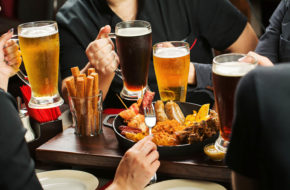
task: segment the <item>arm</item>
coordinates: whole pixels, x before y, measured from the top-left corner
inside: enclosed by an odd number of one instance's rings
[[[243,31],[236,41],[225,50],[232,53],[247,53],[254,50],[258,42],[258,39],[254,31],[249,23],[247,23],[247,24]],[[196,64],[190,64],[190,67],[188,81],[189,84],[198,85],[198,87],[204,88],[208,86],[212,86],[211,75],[211,66],[202,64],[194,63]],[[261,65],[265,65],[262,62],[266,62],[265,63],[266,66],[271,64],[271,62],[260,56],[256,55],[255,56],[257,58],[259,58]],[[251,55],[254,56],[253,54]]]
[[[235,42],[225,50],[234,53],[249,53],[247,52],[252,51],[256,48],[258,41],[258,39],[253,29],[249,23],[247,23],[246,26],[243,31]]]
[[[0,148],[1,152],[0,159],[0,183],[1,188],[5,189],[16,190],[20,189],[25,190],[38,190],[42,189],[40,184],[35,174],[34,167],[34,163],[30,156],[24,136],[25,134],[25,130],[19,117],[16,108],[16,104],[12,96],[10,96],[6,93],[0,90],[0,120],[1,124],[0,133]]]
[[[268,57],[273,63],[277,63],[279,61],[278,57],[279,51],[278,53],[279,47],[281,30],[281,26],[284,15],[286,11],[285,2],[286,1],[282,0],[281,2],[276,9],[271,17],[269,22],[270,22],[269,26],[266,28],[266,32],[263,34],[259,40],[259,42],[255,51],[260,55]]]
[[[13,41],[12,40],[8,41],[12,36],[13,35],[13,31],[9,31],[1,36],[0,39],[0,88],[1,88],[5,91],[7,91],[8,83],[9,78],[15,74],[19,67],[21,63],[20,51],[19,50],[18,45]]]
[[[159,156],[156,145],[151,141],[153,137],[151,136],[147,136],[137,143],[125,153],[117,169],[113,183],[106,190],[120,190],[124,189],[131,190],[139,190],[143,189],[147,185],[151,178],[156,172],[160,165],[159,159],[158,161]]]

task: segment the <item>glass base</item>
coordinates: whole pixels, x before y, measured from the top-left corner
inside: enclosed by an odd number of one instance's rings
[[[124,86],[121,92],[120,93],[121,98],[125,99],[126,100],[132,101],[136,101],[143,96],[143,95],[147,89],[148,89],[150,88],[146,87],[139,91],[130,91]]]
[[[220,151],[226,153],[229,143],[229,141],[224,140],[220,134],[219,136],[215,143],[215,148]]]
[[[56,95],[52,97],[34,97],[32,96],[29,102],[28,106],[31,108],[40,109],[44,109],[57,107],[63,104],[64,102],[64,101],[60,96],[58,93],[57,95]]]

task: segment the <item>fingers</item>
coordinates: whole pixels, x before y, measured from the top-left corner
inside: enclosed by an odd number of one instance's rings
[[[153,137],[151,136],[147,136],[145,137],[141,140],[136,143],[132,148],[135,149],[139,149],[144,146],[147,142],[152,141]]]
[[[159,160],[155,160],[151,165],[153,175],[155,172],[156,174],[156,172],[160,166],[160,161]]]
[[[159,159],[159,154],[157,150],[153,150],[155,151],[152,151],[147,155],[146,160],[148,163],[152,164],[157,160]]]
[[[108,38],[109,36],[110,31],[111,33],[111,27],[108,25],[105,26],[100,29],[100,30],[98,35],[96,39]]]
[[[0,49],[3,49],[4,46],[7,41],[11,38],[13,34],[13,30],[9,30],[8,32],[3,34],[0,38]]]
[[[260,55],[254,52],[251,51],[247,54],[254,57],[257,59],[259,65],[264,66],[273,66],[273,64],[267,57],[263,56]]]
[[[12,54],[18,51],[19,49],[19,47],[17,43],[11,40],[9,40],[9,42],[8,40],[6,44],[5,42],[5,48],[3,50],[5,55]]]
[[[157,150],[157,146],[151,141],[146,141],[148,142],[141,147],[140,148],[141,155],[142,154],[145,156],[149,155],[149,153],[155,150]]]

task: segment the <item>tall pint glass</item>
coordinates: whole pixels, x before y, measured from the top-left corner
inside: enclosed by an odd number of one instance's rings
[[[187,86],[189,70],[190,62],[190,51],[188,42],[176,41],[169,41],[167,42],[162,42],[158,43],[153,46],[153,59],[155,72],[160,96],[162,101],[169,101],[169,100],[185,102],[186,100]]]
[[[215,148],[223,152],[226,152],[229,143],[232,125],[234,106],[234,100],[236,87],[241,77],[248,73],[250,70],[254,69],[257,64],[257,60],[253,57],[248,55],[231,53],[218,56],[213,59],[213,64],[212,71],[214,92],[215,98],[215,102],[217,109],[220,121],[221,126],[220,131],[220,135],[215,143]]]
[[[59,60],[59,37],[57,23],[53,21],[40,21],[36,22],[25,23],[18,26],[18,35],[20,48],[22,55],[24,64],[28,77],[29,83],[31,87],[32,93],[31,98],[29,103],[29,107],[34,108],[41,109],[55,107],[63,104],[63,100],[60,96],[58,90],[58,82]],[[18,76],[22,77],[18,72]]]
[[[147,85],[149,66],[151,54],[152,44],[152,32],[150,23],[145,21],[139,20],[129,21],[121,22],[116,25],[115,30],[116,42],[117,50],[120,60],[121,70],[123,78],[123,88],[120,94],[122,98],[129,100],[136,100],[142,96],[146,89]]]

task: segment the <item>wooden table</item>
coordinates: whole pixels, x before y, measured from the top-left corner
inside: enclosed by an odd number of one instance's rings
[[[97,137],[77,137],[74,133],[74,129],[70,127],[44,144],[36,149],[36,159],[43,162],[47,162],[67,164],[82,166],[88,166],[94,168],[105,168],[116,169],[123,154],[123,152],[120,148],[118,142],[112,129],[111,128],[103,127],[103,133]],[[161,160],[161,165],[157,172],[169,177],[176,178],[201,179],[204,180],[230,183],[230,170],[221,162],[213,162],[202,153],[195,153],[184,158],[168,160]]]

